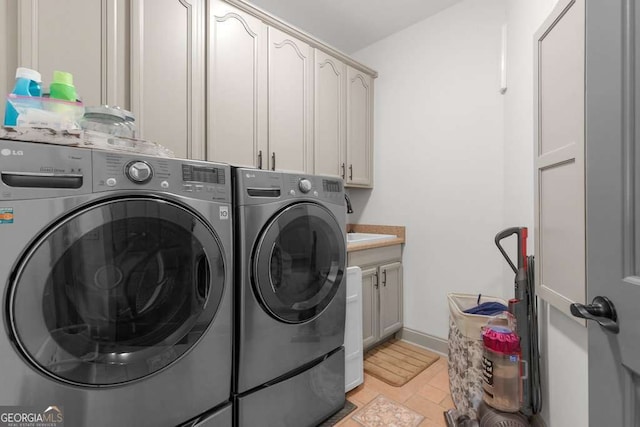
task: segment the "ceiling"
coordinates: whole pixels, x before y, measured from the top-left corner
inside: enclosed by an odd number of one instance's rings
[[[462,0],[248,0],[253,4],[346,53],[351,54],[402,29],[427,18],[457,3]]]

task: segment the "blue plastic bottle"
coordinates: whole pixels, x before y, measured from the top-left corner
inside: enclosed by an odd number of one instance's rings
[[[19,67],[16,71],[16,82],[12,93],[18,95],[40,97],[41,95],[41,76],[39,72],[28,68]],[[8,100],[6,106],[4,124],[6,127],[16,126],[17,122],[18,112]]]

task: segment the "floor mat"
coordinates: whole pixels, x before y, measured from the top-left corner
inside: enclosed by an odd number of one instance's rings
[[[321,424],[317,427],[330,427],[335,425],[352,412],[358,407],[351,402],[345,399],[345,404],[343,408],[335,414],[326,420]]]
[[[424,417],[410,409],[391,400],[384,396],[380,395],[368,404],[351,418],[366,427],[386,427],[390,426],[399,427],[416,427],[421,423]]]
[[[426,350],[399,340],[391,340],[383,344],[374,348],[366,353],[364,361],[364,370],[369,374],[391,385],[398,387],[403,385],[439,359],[439,356]]]

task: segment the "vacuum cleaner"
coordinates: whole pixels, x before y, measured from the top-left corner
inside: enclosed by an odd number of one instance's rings
[[[495,243],[515,274],[514,287],[514,297],[509,302],[509,311],[516,320],[516,332],[519,337],[522,351],[522,358],[525,362],[526,375],[523,381],[523,393],[520,413],[528,419],[541,412],[542,406],[540,376],[540,361],[538,333],[537,302],[535,294],[534,271],[534,256],[527,256],[527,243],[528,229],[524,227],[512,227],[501,231],[495,237]],[[502,246],[501,241],[515,234],[517,237],[517,267],[512,261]],[[499,424],[484,424],[488,427]],[[490,407],[488,412],[493,412]]]
[[[516,332],[520,339],[521,357],[523,361],[524,376],[522,387],[522,399],[519,412],[515,413],[501,412],[487,405],[483,402],[478,411],[478,420],[473,420],[464,416],[456,418],[456,410],[451,410],[444,413],[445,420],[449,427],[527,427],[541,422],[538,416],[542,408],[540,376],[540,361],[538,341],[537,301],[535,295],[534,270],[534,256],[527,256],[527,243],[528,229],[524,227],[513,227],[500,231],[495,237],[496,245],[515,274],[514,285],[514,297],[509,300],[508,310],[516,322]],[[517,235],[517,260],[515,264],[507,254],[500,242],[513,235]]]

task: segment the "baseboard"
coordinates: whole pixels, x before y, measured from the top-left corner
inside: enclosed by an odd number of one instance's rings
[[[447,358],[448,352],[448,340],[430,335],[405,327],[397,334],[398,338],[425,348],[441,355]]]

